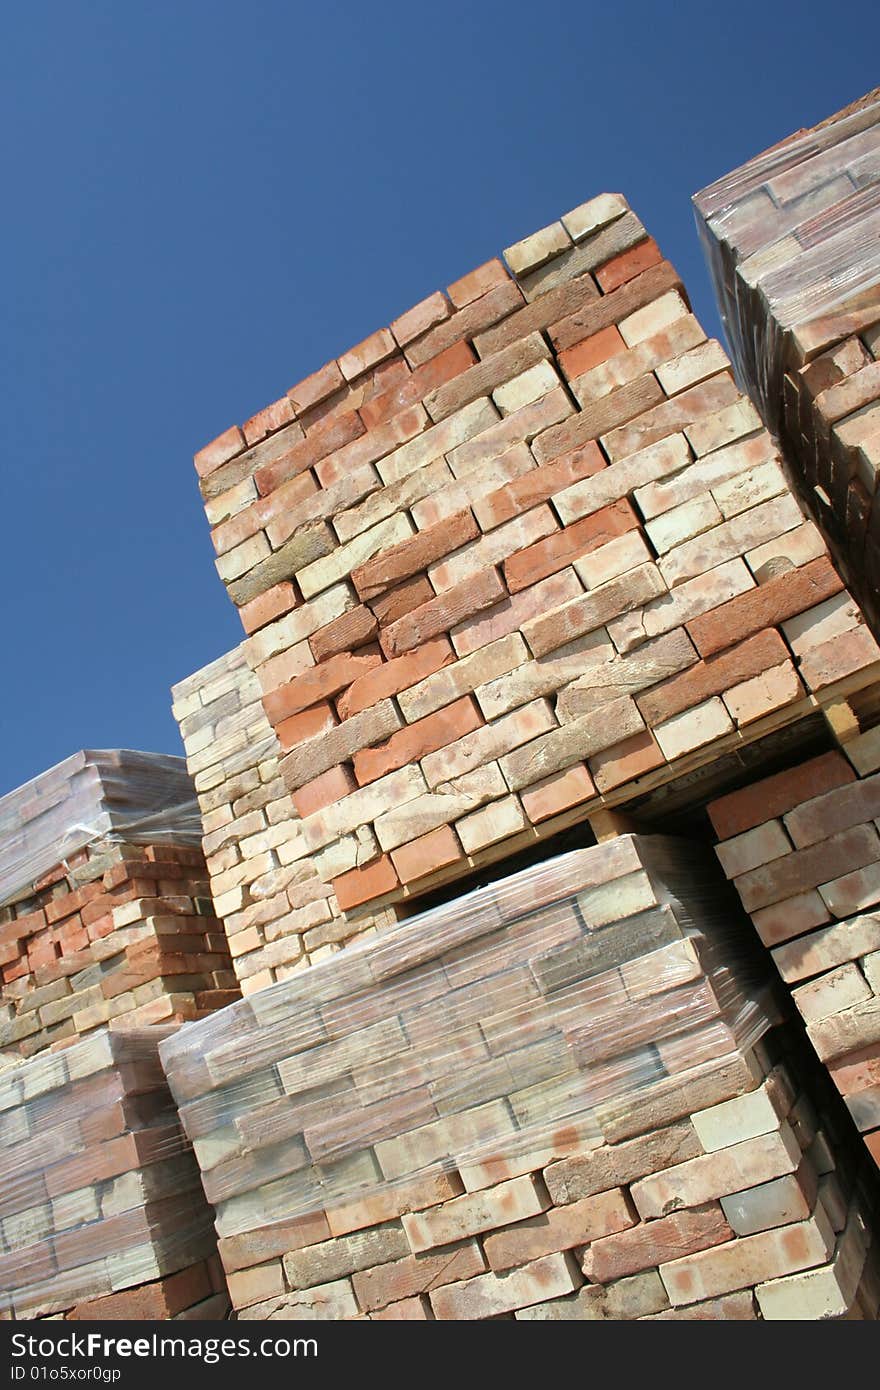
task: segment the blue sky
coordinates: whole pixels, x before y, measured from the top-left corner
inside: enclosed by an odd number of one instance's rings
[[[855,0],[835,11],[813,4],[597,3],[325,3],[73,0],[7,6],[0,32],[0,112],[5,212],[2,218],[3,563],[0,794],[84,745],[181,752],[168,687],[241,640],[239,621],[215,570],[191,460],[194,450],[423,297],[600,190],[622,190],[684,276],[698,315],[716,332],[717,318],[688,203],[692,192],[773,142],[832,113],[876,82],[880,8]]]

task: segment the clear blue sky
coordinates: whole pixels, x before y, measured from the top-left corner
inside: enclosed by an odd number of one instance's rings
[[[717,332],[717,319],[688,204],[693,191],[793,130],[830,114],[876,82],[880,7],[856,0],[838,8],[804,3],[572,4],[445,0],[441,3],[150,0],[31,0],[6,7],[0,40],[0,119],[3,145],[2,288],[3,569],[0,793],[85,745],[180,752],[168,687],[241,640],[239,621],[216,573],[190,456],[198,447],[424,296],[600,190],[623,191],[684,276],[699,316]]]

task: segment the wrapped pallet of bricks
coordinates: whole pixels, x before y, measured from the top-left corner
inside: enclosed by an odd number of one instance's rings
[[[117,1034],[102,1030],[68,1048],[24,1061],[0,1076],[0,1318],[17,1320],[61,1316],[72,1319],[217,1319],[225,1317],[229,1304],[212,1226],[213,1215],[202,1190],[197,1163],[181,1129],[158,1057],[158,1044],[172,1029],[157,1027]]]
[[[527,847],[578,820],[693,773],[806,718],[842,694],[878,682],[880,650],[785,477],[778,448],[733,380],[726,356],[692,316],[681,281],[622,197],[603,193],[417,305],[198,453],[196,463],[220,573],[248,634],[242,646],[278,744],[277,765],[317,873],[332,891],[327,947],[369,931],[378,914]],[[301,965],[301,956],[259,943],[259,909],[239,892],[250,871],[229,852],[229,912],[254,924],[242,933],[271,969]],[[206,727],[185,732],[193,767],[222,782]],[[284,831],[272,824],[242,842],[244,854],[270,855]],[[217,806],[218,870],[249,792],[229,819]],[[782,624],[802,618],[798,643],[787,641]],[[299,933],[298,907],[288,922]]]
[[[880,1167],[880,834],[880,784],[877,728],[844,745],[852,760],[833,750],[723,796],[708,806],[719,840],[717,854],[757,932],[771,954],[806,1024],[808,1036],[841,1093],[875,1163]]]
[[[215,917],[202,853],[199,808],[182,758],[114,750],[77,754],[0,799],[0,1052],[7,1062],[71,1042],[103,1025],[118,1028],[197,1018],[239,997],[222,924]]]
[[[876,499],[880,444],[880,88],[813,129],[801,131],[705,188],[694,200],[721,311],[737,368],[765,421],[781,439],[805,497],[829,537],[850,582],[876,625],[880,615],[880,503]]]
[[[725,1318],[875,1317],[878,1289],[870,1225],[871,1190],[804,1091],[797,1070],[778,1049],[777,1010],[765,967],[750,955],[751,936],[733,916],[712,853],[667,837],[625,836],[542,863],[424,912],[178,1032],[161,1046],[163,1064],[212,1203],[233,1305],[243,1319]]]
[[[280,773],[281,747],[263,708],[259,683],[239,647],[173,687],[174,707],[202,815],[204,852],[215,910],[225,926],[234,968],[243,994],[251,994],[332,953],[342,943],[391,924],[396,918],[388,908],[347,920],[334,893],[315,867],[299,813],[300,793],[290,794]]]

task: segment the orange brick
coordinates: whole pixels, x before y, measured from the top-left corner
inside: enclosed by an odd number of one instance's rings
[[[384,550],[352,571],[351,578],[360,597],[368,601],[402,581],[425,570],[433,563],[481,534],[471,510],[465,509],[391,547]]]
[[[363,868],[354,869],[332,880],[332,885],[341,911],[345,911],[395,890],[399,885],[398,877],[391,859],[386,854]]]
[[[340,766],[331,769],[291,793],[291,798],[300,816],[304,818],[329,805],[356,789],[357,784],[351,771],[346,766]],[[307,747],[303,752],[303,757],[307,759],[308,753]]]
[[[308,469],[366,432],[363,423],[355,411],[347,411],[338,415],[329,416],[308,433],[306,438],[298,441],[280,457],[257,469],[254,474],[254,480],[261,496],[267,496],[283,483]]]
[[[455,308],[461,309],[494,288],[508,281],[510,277],[506,268],[500,260],[496,258],[483,264],[451,284],[446,290]]]
[[[196,470],[200,478],[204,478],[245,449],[245,438],[238,426],[232,426],[208,445],[196,453],[194,460]]]
[[[382,745],[357,752],[354,757],[354,773],[360,786],[371,782],[398,768],[418,761],[427,754],[454,742],[479,727],[484,721],[472,696],[465,697],[411,724],[395,733]]]
[[[515,553],[504,561],[504,573],[510,593],[514,593],[569,565],[572,561],[630,530],[639,528],[639,521],[630,503],[624,498]]]
[[[662,261],[662,255],[653,238],[649,238],[634,247],[615,257],[595,272],[595,277],[604,295],[609,293],[639,274]]]
[[[453,829],[448,826],[442,826],[392,851],[391,857],[401,882],[405,884],[425,876],[449,865],[464,857],[461,845]]]
[[[343,387],[345,383],[336,361],[334,360],[289,389],[287,393],[298,416],[328,398]]]
[[[455,653],[446,637],[437,637],[404,656],[388,661],[358,678],[337,700],[337,708],[341,718],[346,719],[383,699],[396,695],[455,660]]]
[[[856,780],[855,772],[840,752],[833,751],[719,798],[707,805],[707,810],[718,837],[723,840],[783,815],[800,804],[835,788]]]
[[[538,469],[532,470],[475,502],[472,507],[483,530],[487,531],[541,503],[575,482],[592,475],[606,466],[604,457],[596,441],[589,441],[586,445]]]
[[[708,658],[635,699],[647,723],[653,726],[783,662],[789,657],[788,648],[776,629],[762,631],[740,645]]]
[[[843,589],[842,580],[827,557],[820,557],[797,569],[783,574],[743,593],[714,609],[693,619],[686,627],[700,654],[705,657],[737,643],[763,629],[774,626],[815,606]]]
[[[383,649],[389,657],[399,656],[448,631],[476,613],[493,606],[507,598],[507,589],[494,568],[482,572],[451,588],[396,621],[386,629],[381,639]]]
[[[362,605],[347,611],[309,637],[309,644],[316,661],[320,662],[332,656],[348,651],[353,651],[364,645],[376,636],[378,631],[378,623],[371,610]]]
[[[434,591],[426,575],[417,575],[371,601],[370,606],[381,627],[386,627],[431,600],[434,595]]]
[[[245,439],[249,446],[255,444],[272,433],[293,421],[295,413],[289,397],[285,396],[260,410],[246,422],[242,428]]]
[[[290,581],[282,581],[239,608],[239,616],[246,632],[252,634],[264,626],[297,607],[299,601],[293,585]]]
[[[649,730],[645,730],[589,758],[589,767],[599,791],[603,793],[633,780],[664,764],[665,758],[658,744]]]
[[[448,299],[440,291],[436,291],[418,303],[391,322],[390,328],[399,346],[403,347],[449,317],[452,310]]]
[[[596,789],[585,764],[578,764],[522,790],[520,794],[523,807],[530,821],[536,824],[596,795]]]
[[[338,722],[332,706],[329,702],[325,701],[314,705],[278,723],[274,731],[283,750],[290,749],[334,727]]]
[[[313,705],[338,694],[362,675],[378,666],[383,658],[377,649],[364,648],[355,654],[341,653],[311,668],[282,687],[263,696],[263,704],[270,722],[275,724]]]
[[[398,414],[421,401],[431,391],[451,380],[474,364],[477,359],[473,349],[465,341],[455,344],[413,371],[403,380],[392,388],[362,405],[359,410],[360,417],[370,429],[388,421]]]
[[[617,354],[626,351],[626,345],[617,327],[610,325],[559,354],[559,364],[568,380],[573,380]]]

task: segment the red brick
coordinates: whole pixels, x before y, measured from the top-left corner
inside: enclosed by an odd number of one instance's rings
[[[326,701],[316,704],[278,723],[274,729],[282,749],[289,749],[334,727],[338,722],[332,705]]]
[[[844,1095],[850,1095],[872,1087],[880,1086],[880,1041],[836,1059],[829,1060],[826,1064],[838,1090]]]
[[[521,791],[520,796],[523,807],[530,821],[537,824],[596,795],[596,789],[585,764],[577,764]]]
[[[325,807],[334,803],[357,788],[357,784],[351,771],[344,765],[329,770],[291,793],[291,798],[299,815],[304,818]],[[307,747],[303,752],[303,757],[307,759],[308,753]]]
[[[399,730],[382,745],[362,750],[354,754],[354,772],[359,784],[364,785],[375,780],[396,769],[418,761],[427,754],[445,746],[473,731],[484,722],[474,699],[470,695],[465,697]]]
[[[454,345],[416,369],[404,380],[393,388],[374,398],[360,407],[359,414],[369,429],[391,419],[397,414],[418,403],[431,391],[444,384],[474,364],[477,358],[469,344],[462,342]]]
[[[434,596],[434,591],[427,577],[419,574],[373,600],[370,605],[381,627],[387,627],[415,609],[430,601]]]
[[[426,1292],[446,1283],[459,1282],[485,1270],[485,1262],[476,1242],[472,1240],[457,1246],[445,1247],[439,1251],[394,1261],[353,1275],[354,1288],[360,1306],[370,1312],[394,1302]]]
[[[306,438],[297,442],[279,458],[257,469],[254,474],[255,483],[261,495],[266,496],[275,490],[280,484],[301,473],[360,436],[366,431],[363,423],[355,411],[349,411],[339,415],[330,416],[310,431]]]
[[[297,607],[299,601],[293,584],[285,579],[239,608],[238,612],[246,633],[251,634]]]
[[[289,397],[285,396],[265,407],[249,419],[242,428],[245,439],[250,447],[295,419],[295,413]]]
[[[455,832],[448,826],[442,826],[392,851],[391,857],[401,882],[406,884],[453,864],[465,856]]]
[[[735,647],[710,657],[635,699],[647,723],[653,726],[718,694],[785,661],[789,656],[788,648],[776,629],[768,629]]]
[[[383,649],[389,657],[399,656],[448,631],[474,614],[505,600],[507,591],[495,568],[482,572],[444,592],[391,624],[385,631],[381,639]]]
[[[330,1232],[325,1216],[320,1212],[306,1214],[288,1221],[274,1222],[270,1225],[220,1239],[217,1244],[223,1267],[229,1273],[258,1264],[312,1244],[316,1244],[329,1238]]]
[[[342,653],[319,664],[280,688],[263,696],[263,704],[270,722],[274,725],[289,717],[337,694],[362,675],[381,664],[381,653],[364,648],[356,654]]]
[[[585,1254],[582,1267],[588,1278],[601,1284],[686,1256],[730,1240],[734,1235],[716,1203],[679,1212],[596,1241]]]
[[[238,426],[232,426],[208,445],[196,453],[194,459],[195,467],[199,477],[204,478],[244,450],[246,443],[244,436]]]
[[[268,523],[275,519],[279,512],[295,508],[319,489],[312,471],[306,471],[283,485],[269,498],[260,498],[228,519],[215,526],[212,531],[212,540],[216,553],[220,555],[254,536]]]
[[[540,1215],[484,1236],[484,1250],[491,1268],[497,1270],[509,1269],[550,1254],[582,1246],[633,1226],[637,1218],[627,1197],[621,1188],[614,1188],[573,1203],[551,1209]]]
[[[363,868],[354,869],[332,880],[332,885],[341,911],[345,911],[393,891],[399,886],[399,880],[390,856],[384,855],[372,863]]]
[[[446,290],[455,308],[461,309],[492,289],[510,280],[509,273],[500,259],[495,258],[483,264],[451,284]]]
[[[686,628],[701,655],[705,657],[740,642],[765,628],[774,626],[809,609],[843,589],[842,580],[827,557],[820,557],[796,570],[787,572],[742,594],[686,624]]]
[[[364,605],[349,610],[316,632],[307,640],[317,663],[346,651],[353,651],[375,638],[378,632],[378,623],[373,613]]]
[[[481,534],[471,510],[466,509],[384,550],[352,571],[351,578],[360,597],[368,601],[402,581],[425,570],[430,565]]]
[[[343,387],[345,383],[338,365],[334,360],[289,389],[287,393],[298,416],[325,400]]]
[[[584,447],[564,456],[541,468],[532,470],[477,501],[473,508],[483,530],[487,531],[545,501],[575,482],[594,474],[607,465],[596,441],[590,441]]]
[[[610,325],[559,354],[559,364],[568,380],[573,380],[612,357],[627,350],[626,345],[616,325]]]
[[[638,528],[639,522],[628,500],[622,499],[598,511],[514,554],[504,561],[504,573],[510,592],[514,593],[569,565],[572,561],[630,530]]]
[[[762,908],[876,863],[880,857],[876,831],[870,825],[852,827],[831,837],[821,844],[802,849],[738,876],[736,886],[746,911]]]
[[[634,247],[608,261],[594,273],[603,294],[608,294],[646,270],[662,261],[662,255],[653,238],[649,238]]]
[[[880,661],[880,649],[867,627],[861,625],[826,641],[805,653],[800,662],[801,674],[809,689],[816,691]]]
[[[455,653],[446,637],[437,637],[404,656],[388,661],[358,679],[337,699],[337,708],[341,718],[346,719],[383,699],[396,695],[455,660]]]
[[[805,801],[856,780],[856,774],[841,753],[833,751],[719,798],[707,805],[707,810],[719,840],[726,840],[747,830],[783,815]]]

